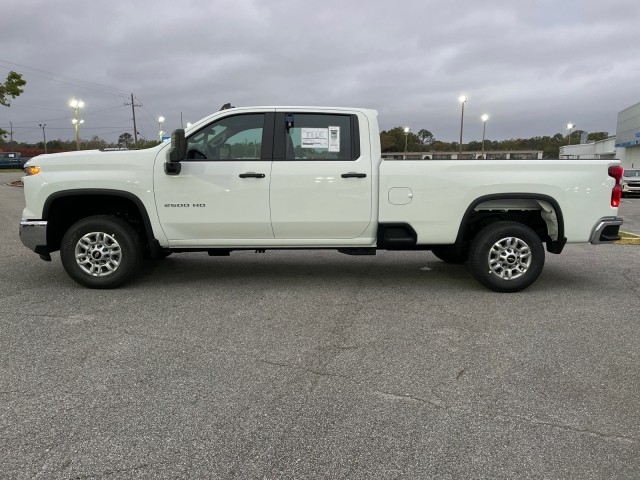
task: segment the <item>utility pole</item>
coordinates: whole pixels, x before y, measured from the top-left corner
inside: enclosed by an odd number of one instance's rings
[[[459,150],[459,154],[463,153],[462,152],[463,133],[464,113],[464,106],[466,102],[469,99],[465,96],[463,95],[459,97],[459,102],[460,100],[462,110],[461,111],[461,118],[460,135]]]
[[[45,131],[46,124],[39,124],[39,125],[42,129],[43,133],[44,149],[45,152],[43,153],[47,154],[47,147]]]
[[[10,144],[13,145],[13,135],[12,122],[8,122],[10,123]]]
[[[131,103],[125,103],[126,106],[131,105],[132,109],[133,120],[134,138],[134,145],[137,146],[137,131],[136,122],[135,111],[135,107],[139,107],[143,106],[140,104],[136,104],[134,100],[134,96],[132,92],[131,95]]]

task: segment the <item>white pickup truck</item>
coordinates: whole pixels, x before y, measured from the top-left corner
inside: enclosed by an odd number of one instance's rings
[[[345,254],[372,255],[378,250],[429,250],[446,263],[468,263],[472,275],[484,286],[499,292],[518,292],[535,282],[543,267],[546,251],[559,254],[567,242],[596,244],[616,241],[622,220],[617,216],[623,170],[617,160],[382,160],[376,111],[357,108],[302,107],[255,107],[224,109],[183,130],[174,131],[170,140],[150,149],[134,151],[85,151],[34,157],[25,165],[24,190],[26,202],[20,227],[21,242],[46,260],[58,249],[64,269],[79,284],[92,288],[112,288],[120,285],[138,270],[143,257],[160,258],[174,252],[206,251],[211,255],[228,255],[233,250],[300,249],[336,249]]]

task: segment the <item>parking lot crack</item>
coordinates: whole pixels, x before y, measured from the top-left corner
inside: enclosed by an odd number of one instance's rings
[[[639,443],[640,439],[626,435],[613,433],[606,433],[586,428],[582,428],[570,425],[555,422],[545,421],[533,418],[518,415],[502,413],[494,417],[495,419],[503,418],[522,421],[526,422],[530,424],[549,427],[597,437],[602,439],[618,441],[629,443]]]
[[[495,420],[504,419],[513,421],[515,420],[537,426],[554,428],[576,433],[593,436],[598,438],[629,443],[640,443],[640,439],[627,435],[599,431],[551,421],[546,421],[520,415],[505,413],[503,412],[493,415],[462,408],[447,404],[435,396],[431,399],[408,393],[402,394],[380,390],[373,390],[373,393],[387,400],[396,401],[409,402],[417,404],[428,405],[437,408],[488,420]]]

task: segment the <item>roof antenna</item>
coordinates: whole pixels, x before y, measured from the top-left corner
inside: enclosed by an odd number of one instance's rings
[[[221,111],[229,109],[236,108],[230,104],[232,103],[226,103],[220,108],[220,112]]]

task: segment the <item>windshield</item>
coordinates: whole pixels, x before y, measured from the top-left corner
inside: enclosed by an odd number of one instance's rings
[[[623,175],[625,176],[623,177],[640,177],[640,170],[625,170]]]

